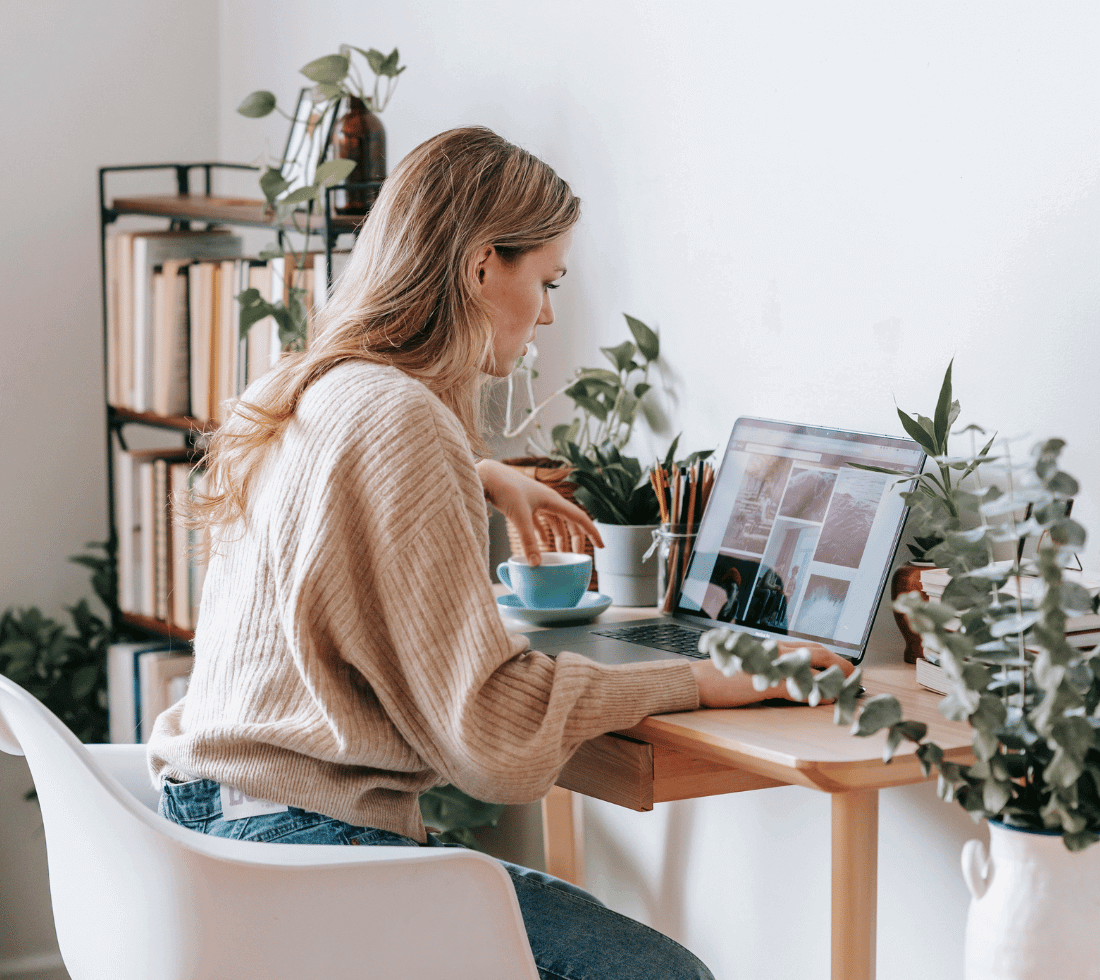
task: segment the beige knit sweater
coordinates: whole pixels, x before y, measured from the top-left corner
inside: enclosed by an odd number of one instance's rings
[[[209,566],[195,642],[196,663],[187,697],[158,718],[148,749],[154,779],[207,778],[240,788],[249,795],[318,812],[344,821],[426,839],[416,797],[432,785],[451,783],[481,800],[509,803],[540,799],[581,741],[636,723],[648,714],[697,708],[698,690],[686,661],[607,668],[570,652],[553,659],[529,649],[527,638],[506,633],[490,588],[485,500],[467,441],[455,416],[425,386],[394,369],[356,361],[338,366],[310,387],[252,491],[247,527],[235,529]]]

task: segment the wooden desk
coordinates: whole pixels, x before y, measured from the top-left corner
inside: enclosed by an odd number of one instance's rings
[[[906,742],[889,765],[882,763],[885,733],[868,738],[853,738],[848,727],[834,725],[832,706],[750,707],[726,710],[711,710],[651,716],[630,730],[599,737],[583,745],[563,771],[554,792],[543,802],[548,872],[582,883],[583,857],[577,804],[570,793],[580,793],[637,810],[651,810],[654,803],[787,785],[799,785],[832,794],[832,977],[836,980],[871,980],[875,977],[879,789],[924,781],[912,744]],[[902,663],[864,668],[866,694],[892,693],[902,702],[904,717],[927,723],[931,739],[944,749],[947,760],[969,762],[972,730],[967,725],[946,721],[938,711],[940,696],[917,686],[913,667]],[[656,614],[654,610],[608,610],[602,620],[634,619]]]

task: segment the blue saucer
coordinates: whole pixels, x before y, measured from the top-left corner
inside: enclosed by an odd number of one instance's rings
[[[499,596],[497,602],[503,614],[533,625],[563,625],[584,623],[593,619],[609,607],[613,601],[609,596],[596,592],[589,591],[584,593],[579,603],[575,607],[553,608],[533,608],[524,606],[516,595],[509,593]]]

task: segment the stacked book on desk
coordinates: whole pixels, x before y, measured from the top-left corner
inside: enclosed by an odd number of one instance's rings
[[[1100,644],[1100,613],[1087,613],[1068,617],[1066,623],[1066,640],[1070,645],[1083,650],[1089,650]],[[949,693],[949,686],[941,668],[925,659],[918,659],[916,666],[917,681],[926,688],[945,694]],[[924,569],[921,574],[921,589],[931,601],[939,601],[951,579],[947,570],[942,568]],[[1018,593],[1025,598],[1041,595],[1042,583],[1038,576],[1030,575],[1012,576],[1001,590],[1014,594]],[[1100,594],[1100,581],[1074,570],[1063,570],[1064,579],[1082,586],[1093,596]],[[946,627],[952,630],[952,622]],[[1012,563],[1005,562],[1007,568]]]

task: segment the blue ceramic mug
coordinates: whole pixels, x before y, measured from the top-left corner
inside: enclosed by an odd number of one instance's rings
[[[592,559],[584,554],[546,552],[541,554],[541,564],[537,566],[529,565],[524,559],[514,557],[497,565],[497,577],[528,608],[554,609],[575,607],[584,595],[591,577]]]

